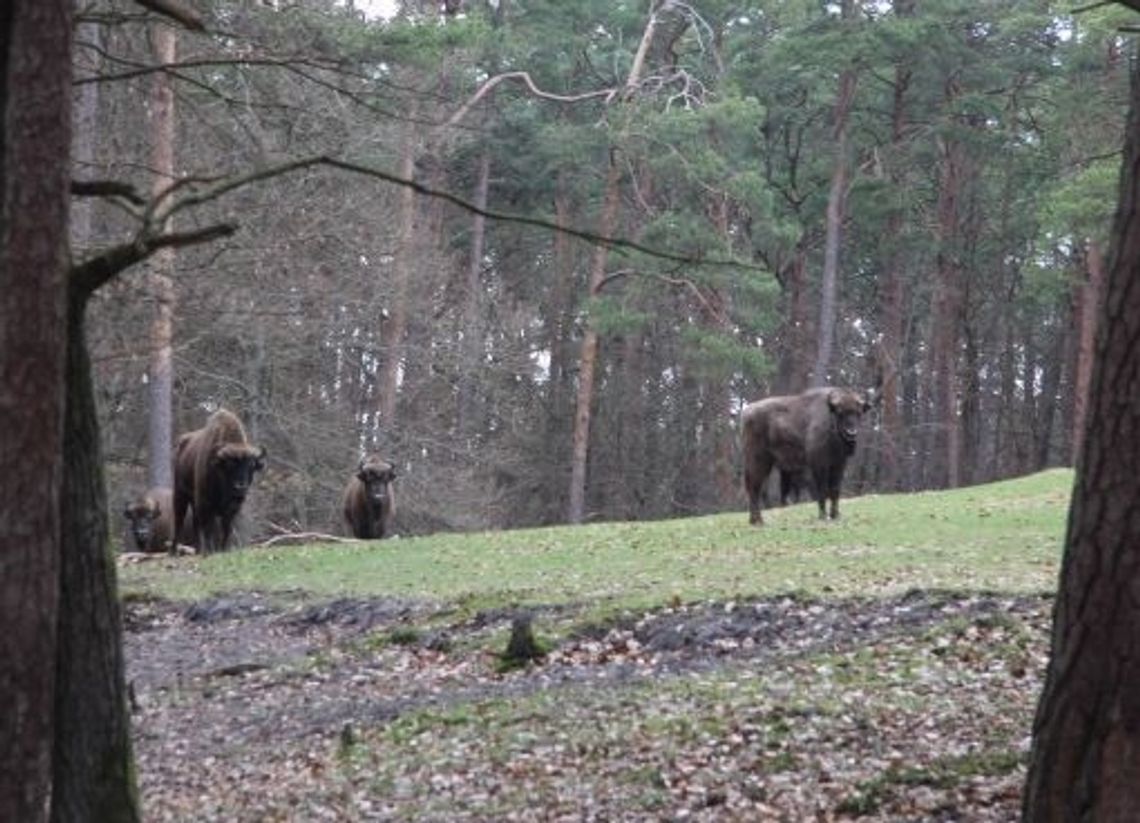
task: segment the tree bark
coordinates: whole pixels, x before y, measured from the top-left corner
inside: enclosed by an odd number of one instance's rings
[[[483,344],[480,323],[480,298],[482,291],[482,272],[484,252],[486,220],[482,214],[475,214],[472,219],[470,259],[467,269],[464,294],[463,315],[462,365],[459,379],[457,427],[461,433],[469,435],[473,432],[476,417],[475,402],[475,389],[480,372]],[[485,149],[480,156],[476,186],[472,202],[477,208],[485,210],[487,205],[490,174],[490,151]]]
[[[51,820],[60,823],[88,822],[131,823],[141,820],[131,744],[122,645],[122,626],[117,593],[116,570],[110,539],[100,433],[84,330],[84,310],[91,293],[73,285],[68,294],[67,396],[63,446],[68,463],[61,494],[60,521],[63,529],[59,595],[65,606],[59,613]]]
[[[376,410],[379,416],[379,425],[391,432],[397,425],[397,403],[403,359],[404,343],[407,327],[408,291],[413,259],[415,255],[417,202],[414,189],[405,186],[400,189],[400,218],[397,251],[394,258],[392,273],[392,294],[388,314],[381,325],[381,360],[377,382]],[[413,179],[419,142],[418,127],[415,123],[417,109],[413,105],[406,131],[401,161],[400,176],[407,180]]]
[[[961,303],[960,263],[958,249],[960,238],[960,201],[964,158],[962,147],[954,140],[940,141],[941,166],[938,197],[938,250],[936,258],[936,279],[931,322],[931,372],[934,424],[931,428],[935,471],[934,483],[938,486],[956,487],[959,482],[959,442],[956,375]],[[958,92],[955,84],[949,83],[946,101],[952,101]]]
[[[584,333],[579,362],[578,386],[572,435],[571,472],[567,520],[573,525],[584,521],[586,473],[595,376],[599,345],[597,331],[588,325]],[[609,235],[616,225],[620,195],[619,187],[620,173],[617,163],[611,152],[605,185],[605,197],[600,218],[599,234]],[[589,293],[591,297],[596,295],[604,279],[608,254],[605,246],[599,245],[594,252],[589,281]]]
[[[1140,384],[1140,206],[1140,76],[1134,76],[1118,206],[1115,217],[1088,398],[1087,417],[1068,522],[1053,629],[1051,658],[1034,725],[1034,736],[1022,815],[1026,821],[1133,820],[1140,800],[1140,694],[1135,687],[1140,680],[1140,603],[1134,593],[1140,574],[1140,487],[1136,482],[1136,466],[1140,464],[1140,408],[1136,401],[1136,386]]]
[[[583,523],[585,512],[585,490],[591,418],[599,344],[597,332],[591,327],[587,327],[583,339],[579,361],[579,378],[572,437],[571,470],[567,517],[569,524]],[[620,200],[620,174],[614,150],[610,147],[598,233],[603,236],[614,236],[617,223]],[[649,46],[656,30],[659,0],[651,0],[649,18],[625,84],[627,94],[632,93],[640,80]],[[590,272],[589,293],[594,297],[604,280],[609,250],[603,245],[598,245],[595,250]]]
[[[858,76],[850,69],[841,73],[834,112],[834,125],[833,136],[836,152],[826,211],[826,229],[821,287],[817,353],[812,372],[811,385],[817,387],[830,383],[830,369],[832,364],[836,322],[840,248],[843,222],[845,218],[849,171],[848,124]],[[843,2],[845,20],[850,16],[850,0]]]
[[[157,251],[150,263],[149,284],[155,308],[150,327],[150,358],[148,379],[149,409],[148,442],[148,480],[151,487],[173,487],[172,455],[173,430],[172,413],[173,375],[172,355],[174,295],[173,275],[175,252],[170,247]],[[150,114],[151,170],[153,175],[152,196],[160,196],[174,181],[175,105],[172,83],[168,73],[160,71],[154,75]],[[174,64],[176,57],[176,36],[174,28],[164,21],[151,24],[151,36],[156,61],[162,65]],[[164,231],[171,228],[168,224],[161,227]]]
[[[0,138],[0,334],[0,556],[0,756],[0,820],[42,822],[46,817],[51,777],[51,745],[53,737],[60,523],[59,502],[63,468],[63,429],[66,341],[66,288],[71,87],[71,0],[15,0],[0,5],[0,109],[5,116]]]
[[[901,482],[900,458],[902,430],[899,403],[900,364],[902,357],[904,321],[903,313],[904,295],[903,279],[904,263],[901,249],[904,225],[904,213],[901,202],[888,218],[885,241],[889,249],[880,292],[880,325],[882,336],[879,358],[879,366],[882,374],[881,415],[883,452],[880,485],[888,491],[899,490]],[[900,63],[895,68],[895,80],[893,90],[891,143],[895,157],[899,155],[904,138],[907,120],[906,97],[913,72],[909,65]],[[900,17],[910,16],[913,11],[913,0],[894,0],[894,14]],[[901,192],[904,185],[900,171],[891,169],[891,179],[895,190]]]
[[[1095,240],[1089,240],[1085,250],[1085,279],[1076,288],[1077,305],[1075,313],[1078,323],[1076,346],[1077,350],[1073,391],[1072,448],[1071,460],[1075,466],[1083,444],[1083,438],[1086,424],[1096,331],[1104,280],[1104,261],[1099,245]]]

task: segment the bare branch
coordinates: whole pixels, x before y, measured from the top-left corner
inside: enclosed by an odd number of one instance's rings
[[[175,0],[135,0],[137,4],[149,10],[174,20],[178,22],[191,31],[205,31],[206,27],[202,18],[192,9]]]
[[[176,248],[208,242],[235,234],[237,224],[225,223],[191,231],[148,236],[143,232],[132,241],[113,247],[82,263],[73,265],[69,273],[70,281],[69,287],[83,295],[90,295],[120,272],[145,259],[159,249],[167,247]]]
[[[72,196],[83,197],[120,198],[134,205],[142,206],[146,204],[146,200],[139,194],[131,184],[110,180],[94,180],[86,181],[72,180],[70,190]]]
[[[757,266],[737,260],[696,258],[655,249],[624,238],[607,237],[593,232],[564,226],[542,218],[483,209],[449,192],[433,189],[422,184],[379,169],[323,155],[318,155],[294,160],[226,178],[203,181],[211,184],[192,194],[182,197],[163,212],[156,211],[155,218],[159,223],[175,213],[195,206],[251,184],[292,172],[320,166],[325,166],[363,175],[410,188],[422,196],[440,199],[464,210],[496,221],[526,225],[566,234],[593,244],[621,252],[638,252],[651,257],[688,265],[730,266],[747,269],[760,269]]]
[[[720,325],[728,325],[728,319],[720,308],[713,305],[704,294],[699,285],[689,278],[676,278],[656,273],[639,271],[635,269],[621,269],[607,275],[599,281],[592,294],[599,294],[605,286],[615,281],[628,276],[639,276],[653,279],[671,286],[684,288],[692,293],[711,318]]]
[[[350,538],[317,532],[287,532],[273,536],[255,544],[251,544],[251,547],[269,547],[277,545],[293,545],[311,543],[323,543],[327,542],[347,544],[362,544],[366,542],[356,538]]]
[[[523,82],[533,95],[542,99],[569,103],[602,97],[607,105],[618,92],[616,88],[609,88],[573,95],[560,95],[543,91],[537,87],[528,73],[521,71],[501,74],[491,78],[481,85],[471,98],[446,121],[446,126],[453,126],[463,119],[474,105],[488,93],[501,83],[508,80],[518,80]]]

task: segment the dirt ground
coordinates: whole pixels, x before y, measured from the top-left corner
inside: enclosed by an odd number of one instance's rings
[[[515,609],[465,615],[442,604],[375,599],[315,602],[302,595],[269,598],[252,592],[191,604],[135,600],[126,605],[128,676],[146,820],[833,820],[1016,820],[1031,720],[1043,673],[1051,602],[1045,598],[915,591],[884,600],[809,600],[798,597],[686,604],[589,623],[584,607],[531,608],[537,632],[564,637],[541,663],[501,673],[494,650],[503,648]]]

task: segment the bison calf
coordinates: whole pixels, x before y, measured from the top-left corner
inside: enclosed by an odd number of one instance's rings
[[[771,397],[747,405],[742,412],[742,428],[745,484],[750,504],[750,523],[762,524],[761,491],[773,467],[789,478],[806,471],[810,477],[821,520],[827,518],[826,501],[830,499],[830,516],[837,519],[839,491],[847,458],[854,452],[859,422],[870,406],[860,394],[846,389],[823,387],[809,390],[799,395]]]
[[[396,476],[395,465],[375,455],[368,455],[360,461],[356,473],[348,482],[343,495],[343,515],[350,534],[360,539],[382,539],[390,530],[390,524],[395,508],[393,482]]]
[[[192,510],[193,530],[202,553],[225,549],[230,539],[233,523],[251,487],[255,474],[265,467],[266,448],[254,448],[249,442],[239,419],[228,410],[220,409],[209,417],[205,427],[182,435],[177,441],[174,457],[174,477],[173,504],[175,529],[181,530],[188,509]]]
[[[142,552],[159,552],[172,548],[173,526],[172,491],[168,488],[153,488],[131,500],[125,507],[123,513],[129,524],[130,531],[134,541],[136,550]]]

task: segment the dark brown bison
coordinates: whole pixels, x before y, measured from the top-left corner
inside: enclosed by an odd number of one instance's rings
[[[172,549],[173,525],[172,493],[170,489],[155,487],[132,499],[125,507],[123,512],[124,516],[129,522],[130,533],[133,538],[136,550],[142,552],[158,552]]]
[[[395,508],[395,500],[393,482],[396,476],[395,465],[373,454],[361,459],[356,472],[348,482],[343,495],[343,515],[350,534],[360,539],[380,539],[390,532],[391,521]]]
[[[256,472],[265,468],[265,447],[255,448],[249,443],[241,423],[235,415],[224,409],[220,409],[209,417],[205,427],[179,436],[175,449],[173,503],[175,527],[182,530],[188,508],[192,510],[192,525],[198,548],[204,553],[225,549],[230,539],[233,523],[250,489]]]
[[[820,519],[827,518],[825,503],[830,498],[830,516],[837,519],[839,491],[847,458],[854,452],[859,422],[870,406],[862,395],[846,389],[823,387],[809,390],[799,395],[770,397],[747,405],[742,412],[742,427],[745,485],[749,498],[751,524],[762,524],[761,491],[772,469],[777,467],[781,473],[783,498],[786,488],[782,478],[794,478],[806,471],[819,506]]]

